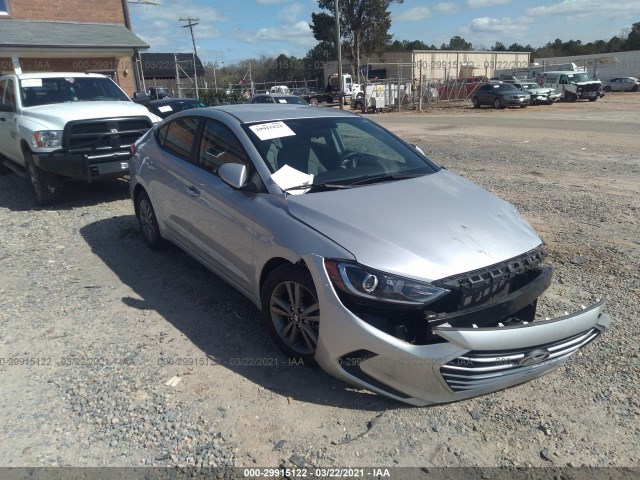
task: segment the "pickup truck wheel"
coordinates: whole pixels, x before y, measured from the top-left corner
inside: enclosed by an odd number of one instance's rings
[[[36,203],[41,206],[51,205],[57,202],[59,197],[59,191],[61,187],[60,183],[60,179],[58,175],[47,172],[35,165],[32,152],[26,149],[23,153],[25,161],[25,165],[28,176],[36,197]]]
[[[165,243],[161,236],[156,215],[149,197],[145,191],[140,191],[136,197],[136,210],[143,235],[148,246],[152,249],[156,250],[162,248],[165,244]]]
[[[318,104],[318,99],[316,98],[310,98],[309,103],[312,106],[317,106]]]

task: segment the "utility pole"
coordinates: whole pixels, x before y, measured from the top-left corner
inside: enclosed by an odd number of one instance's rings
[[[193,57],[194,78],[195,90],[196,98],[199,99],[199,95],[197,79],[197,67],[196,63],[197,51],[193,31],[193,27],[199,24],[199,18],[194,18],[189,17],[185,18],[179,18],[179,22],[186,22],[186,25],[181,26],[184,28],[189,28],[190,30],[192,41],[194,54]]]
[[[342,111],[344,109],[343,88],[342,65],[341,48],[340,22],[339,13],[339,0],[335,0],[335,11],[336,33],[336,41],[337,53],[338,69],[339,91],[338,90],[339,103],[339,107]]]

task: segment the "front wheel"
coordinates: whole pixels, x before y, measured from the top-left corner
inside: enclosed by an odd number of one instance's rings
[[[611,87],[607,86],[604,88],[605,92],[610,92],[612,91]]]
[[[499,98],[495,98],[493,105],[495,109],[499,109],[503,107],[502,106]]]
[[[34,163],[32,151],[26,150],[22,153],[25,161],[25,166],[31,185],[35,195],[36,203],[41,206],[51,205],[56,203],[59,199],[60,181],[60,176],[43,170]]]
[[[589,99],[590,102],[594,102],[599,98],[597,97],[592,97],[590,98]]]
[[[309,103],[312,106],[318,106],[318,102],[319,103],[317,98],[310,98]]]
[[[314,359],[318,344],[319,332],[320,310],[315,287],[308,271],[304,268],[293,265],[286,265],[276,269],[268,276],[262,289],[261,302],[263,320],[269,333],[279,348],[289,357],[303,360],[304,364],[316,364]]]

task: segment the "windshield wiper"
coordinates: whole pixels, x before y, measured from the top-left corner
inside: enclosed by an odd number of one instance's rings
[[[347,189],[351,187],[351,184],[346,185],[344,184],[320,183],[316,184],[303,184],[286,188],[282,190],[286,192],[293,190],[307,189],[316,191],[317,190],[326,190],[343,189]]]
[[[397,173],[393,174],[388,174],[377,176],[370,177],[355,181],[349,184],[349,186],[363,185],[367,184],[378,183],[388,181],[406,179],[410,178],[414,178],[426,175],[426,173]]]

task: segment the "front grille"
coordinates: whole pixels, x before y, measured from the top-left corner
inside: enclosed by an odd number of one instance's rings
[[[546,257],[546,252],[543,247],[539,247],[515,258],[481,269],[450,277],[433,282],[436,286],[450,290],[450,294],[443,298],[443,309],[439,309],[436,305],[429,305],[429,309],[439,313],[443,311],[448,312],[473,307],[498,298],[520,288],[523,282],[529,281],[527,273],[532,271],[538,267]]]
[[[76,153],[89,152],[104,153],[113,150],[121,150],[133,143],[152,126],[151,121],[146,117],[137,117],[135,118],[117,118],[69,122],[65,127],[63,136],[65,149]]]
[[[471,351],[451,361],[440,368],[440,372],[449,387],[455,392],[467,391],[494,387],[495,385],[515,381],[520,377],[530,374],[534,369],[563,361],[594,339],[600,334],[600,330],[594,328],[588,331],[568,338],[547,344],[525,349],[518,349],[499,351]]]

